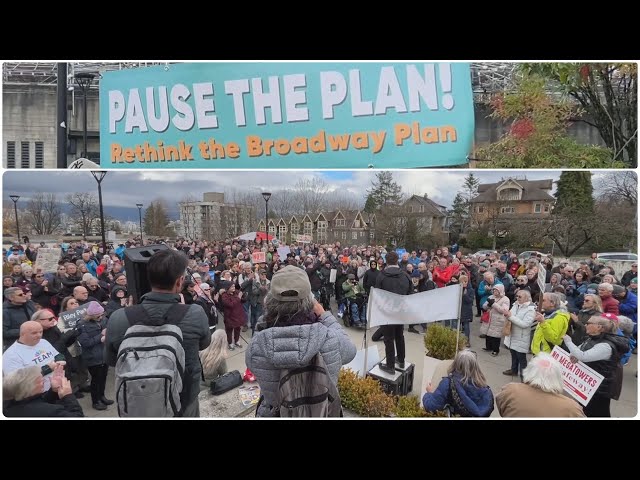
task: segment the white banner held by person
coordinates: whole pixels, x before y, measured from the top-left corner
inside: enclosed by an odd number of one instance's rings
[[[368,305],[368,316],[371,327],[388,324],[399,325],[425,323],[458,318],[461,285],[455,285],[410,295],[400,295],[372,287]]]
[[[581,362],[572,363],[570,359],[570,354],[560,347],[555,346],[551,353],[552,358],[556,360],[562,367],[564,390],[568,393],[583,406],[587,405],[603,380],[605,378],[594,370]]]
[[[40,270],[45,273],[50,272],[57,272],[58,262],[61,258],[62,248],[41,248],[43,247],[37,249],[37,255],[35,263],[34,270],[36,272]]]

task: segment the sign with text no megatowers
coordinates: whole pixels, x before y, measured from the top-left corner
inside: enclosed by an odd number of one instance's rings
[[[48,248],[40,247],[37,251],[37,255],[34,267],[35,272],[41,271],[46,273],[49,272],[57,272],[58,263],[61,258],[61,254],[62,252],[61,248]]]
[[[252,253],[252,262],[254,265],[258,263],[266,263],[266,256],[265,252],[256,252]]]
[[[586,406],[601,383],[604,377],[594,370],[581,362],[572,363],[570,359],[570,354],[556,345],[551,352],[552,358],[556,360],[562,367],[564,390],[582,405]]]
[[[311,163],[320,168],[399,168],[451,166],[465,164],[474,139],[474,110],[469,63],[352,63],[204,62],[173,64],[106,72],[100,83],[100,131],[101,165],[113,168],[297,168]]]

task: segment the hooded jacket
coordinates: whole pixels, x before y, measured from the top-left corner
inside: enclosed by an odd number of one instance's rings
[[[406,271],[395,265],[389,265],[377,276],[375,287],[383,290],[401,295],[410,295],[413,291],[413,285],[409,276]]]
[[[255,333],[245,354],[246,365],[256,377],[264,399],[257,412],[257,416],[266,417],[275,416],[274,408],[278,406],[278,390],[281,371],[308,365],[317,353],[321,353],[328,370],[329,376],[336,386],[340,368],[355,358],[356,348],[346,332],[338,323],[330,312],[324,312],[317,323],[281,327],[275,326]]]
[[[123,308],[119,297],[117,297],[117,292],[121,291],[125,291],[125,298],[127,292],[126,288],[118,285],[113,287],[110,296],[110,298],[105,308],[105,315],[108,319],[116,310]]]
[[[456,372],[447,377],[443,377],[435,391],[431,393],[428,392],[423,395],[423,405],[426,411],[432,412],[442,410],[448,405],[452,408],[452,415],[463,415],[456,408],[451,396],[450,389],[450,382],[454,380],[454,386],[467,412],[473,417],[489,417],[494,409],[494,401],[493,394],[489,386],[483,387],[478,387],[470,383],[462,383],[460,374]]]

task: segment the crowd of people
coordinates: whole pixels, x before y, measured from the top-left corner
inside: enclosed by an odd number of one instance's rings
[[[511,354],[511,368],[502,373],[518,378],[528,387],[509,386],[495,398],[500,412],[532,412],[509,405],[514,399],[527,396],[526,387],[559,397],[558,385],[538,378],[555,374],[546,355],[557,345],[567,350],[575,361],[582,361],[607,378],[583,413],[588,416],[610,416],[609,401],[620,396],[622,366],[628,362],[637,342],[637,262],[626,272],[616,272],[593,256],[583,261],[554,263],[552,257],[535,255],[522,262],[513,250],[480,256],[464,255],[456,246],[430,250],[388,251],[384,247],[307,244],[278,245],[265,241],[162,241],[171,252],[181,252],[186,264],[181,280],[145,296],[147,304],[175,297],[179,303],[199,306],[209,327],[216,327],[222,319],[224,333],[216,332],[215,350],[207,341],[189,354],[195,363],[198,350],[208,379],[226,370],[223,360],[231,351],[248,347],[241,333],[252,331],[246,364],[256,377],[265,395],[259,413],[270,417],[275,403],[272,385],[283,362],[272,358],[277,352],[267,350],[280,341],[286,350],[293,332],[307,339],[305,357],[321,352],[334,380],[340,367],[356,355],[343,328],[365,328],[367,323],[366,300],[373,287],[408,295],[457,284],[463,288],[461,315],[446,325],[461,329],[471,348],[470,323],[479,316],[485,351],[497,357],[503,345]],[[135,303],[128,290],[124,259],[126,250],[140,245],[133,240],[106,251],[85,241],[52,245],[62,250],[56,269],[48,272],[39,267],[37,246],[17,244],[3,251],[3,372],[5,376],[5,412],[26,413],[25,398],[38,397],[38,411],[78,414],[77,399],[90,392],[95,410],[106,410],[114,401],[105,397],[105,378],[114,352],[105,353],[111,319],[123,322],[123,309]],[[488,385],[469,349],[460,352],[449,374],[438,386],[430,386],[422,401],[426,409],[437,409],[456,392],[455,397],[465,405],[457,410],[474,416],[487,416],[493,409],[493,394],[488,402]],[[404,326],[382,326],[372,337],[385,342],[386,362],[380,367],[390,371],[404,362]],[[44,382],[42,392],[33,374],[10,375],[33,364],[40,366]],[[413,334],[425,333],[429,318],[418,318],[407,330]],[[197,414],[195,387],[189,392],[187,416]],[[16,377],[32,383],[32,389],[17,389]],[[559,411],[573,411],[558,399]],[[332,297],[337,305],[335,316],[331,311]],[[288,288],[287,278],[294,278],[294,288]],[[545,272],[543,283],[538,278],[542,267]],[[53,383],[58,396],[49,393]],[[42,407],[42,401],[52,406],[49,410]],[[324,342],[314,343],[317,335]]]

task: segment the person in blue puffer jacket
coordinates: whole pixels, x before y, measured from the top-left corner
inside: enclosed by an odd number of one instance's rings
[[[423,397],[423,405],[426,411],[431,412],[443,410],[448,406],[453,416],[472,417],[489,417],[494,409],[494,397],[484,375],[481,371],[475,352],[467,349],[459,351],[448,371],[449,375],[442,378],[436,389],[430,382],[427,387],[427,391]]]

